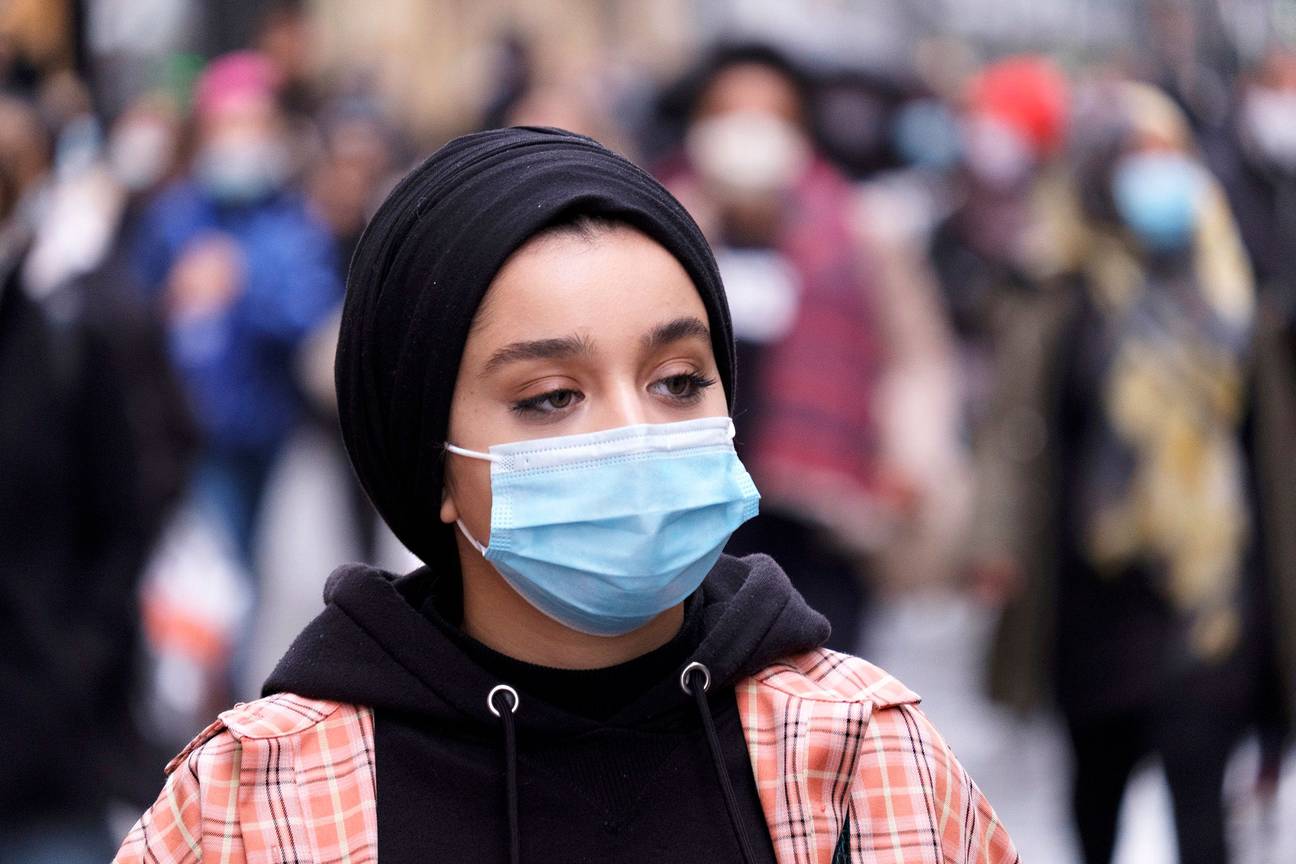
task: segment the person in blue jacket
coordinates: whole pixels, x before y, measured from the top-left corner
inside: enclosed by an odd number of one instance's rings
[[[197,82],[194,106],[198,143],[191,173],[160,193],[143,220],[132,251],[140,277],[164,312],[171,355],[206,440],[196,480],[199,499],[215,510],[244,565],[251,571],[260,503],[273,462],[301,414],[292,358],[299,342],[337,306],[342,294],[331,237],[291,183],[291,150],[269,63],[259,55],[243,52],[216,59]]]

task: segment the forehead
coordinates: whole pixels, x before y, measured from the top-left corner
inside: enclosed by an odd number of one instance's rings
[[[278,110],[272,95],[258,93],[240,93],[226,98],[216,107],[205,114],[199,119],[204,130],[236,127],[265,125],[274,122],[278,116]]]
[[[683,266],[666,249],[642,233],[627,226],[615,226],[581,234],[563,232],[539,236],[515,251],[496,275],[479,310],[465,353],[489,350],[492,345],[519,339],[551,338],[577,332],[615,348],[629,339],[635,340],[664,321],[688,314],[707,321],[706,307]]]
[[[798,114],[800,98],[795,84],[781,71],[771,66],[756,62],[739,62],[725,67],[715,74],[705,87],[698,106],[698,114],[704,116],[743,111],[767,113],[792,119]]]

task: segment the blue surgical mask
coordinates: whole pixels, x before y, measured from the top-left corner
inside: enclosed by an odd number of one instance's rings
[[[955,119],[944,103],[936,99],[922,99],[909,102],[897,112],[892,131],[893,144],[900,157],[906,162],[919,168],[945,172],[954,167],[961,155],[960,131]]]
[[[759,492],[733,449],[733,425],[727,416],[661,424],[642,425],[493,446],[487,454],[446,444],[450,453],[491,461],[492,508],[489,546],[483,547],[460,521],[459,529],[521,596],[538,609],[571,629],[592,635],[613,636],[633,631],[695,592],[737,527],[758,513]]]
[[[1124,157],[1117,166],[1113,176],[1113,194],[1117,210],[1122,219],[1145,246],[1156,251],[1171,251],[1187,247],[1193,239],[1198,219],[1198,211],[1206,183],[1205,172],[1195,161],[1183,154],[1167,152],[1147,152]]]
[[[209,194],[222,203],[240,205],[252,204],[270,197],[284,185],[290,173],[290,160],[286,146],[272,139],[247,136],[228,136],[213,140],[202,147],[195,161],[196,176]]]

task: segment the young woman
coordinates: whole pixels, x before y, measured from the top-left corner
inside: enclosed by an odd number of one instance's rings
[[[515,128],[468,135],[445,146],[398,185],[367,229],[353,261],[335,369],[344,437],[357,474],[389,526],[428,565],[401,578],[358,565],[340,569],[327,582],[325,611],[302,633],[265,686],[266,698],[227,711],[172,762],[167,787],[124,842],[118,861],[351,862],[505,861],[730,862],[1014,862],[1017,854],[990,807],[901,684],[862,660],[821,649],[829,629],[764,555],[735,560],[720,553],[733,529],[756,513],[758,496],[732,445],[733,340],[725,299],[710,251],[693,221],[656,180],[592,140],[556,130]]]

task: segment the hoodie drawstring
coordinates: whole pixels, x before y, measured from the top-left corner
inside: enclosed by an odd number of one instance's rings
[[[711,681],[709,669],[703,664],[695,661],[688,664],[681,673],[680,684],[684,692],[694,698],[704,729],[732,826],[738,841],[745,864],[756,864],[757,860],[744,822],[739,813],[734,790],[723,756],[719,739],[710,710],[707,694]],[[515,715],[520,704],[516,690],[508,685],[501,684],[494,687],[487,696],[488,709],[501,720],[503,730],[506,785],[506,800],[510,839],[510,864],[520,864],[520,837],[519,833]]]
[[[685,694],[693,696],[704,727],[709,747],[734,831],[739,843],[745,864],[754,864],[757,860],[744,822],[739,813],[734,790],[722,753],[719,739],[710,710],[706,693],[711,683],[710,670],[703,664],[695,661],[688,664],[681,673],[680,684]]]
[[[521,702],[515,689],[505,684],[500,684],[493,688],[488,695],[487,703],[491,712],[501,719],[504,733],[504,750],[506,785],[506,804],[508,816],[510,840],[510,864],[520,864],[520,841],[518,817],[518,805],[516,743],[514,716]]]

